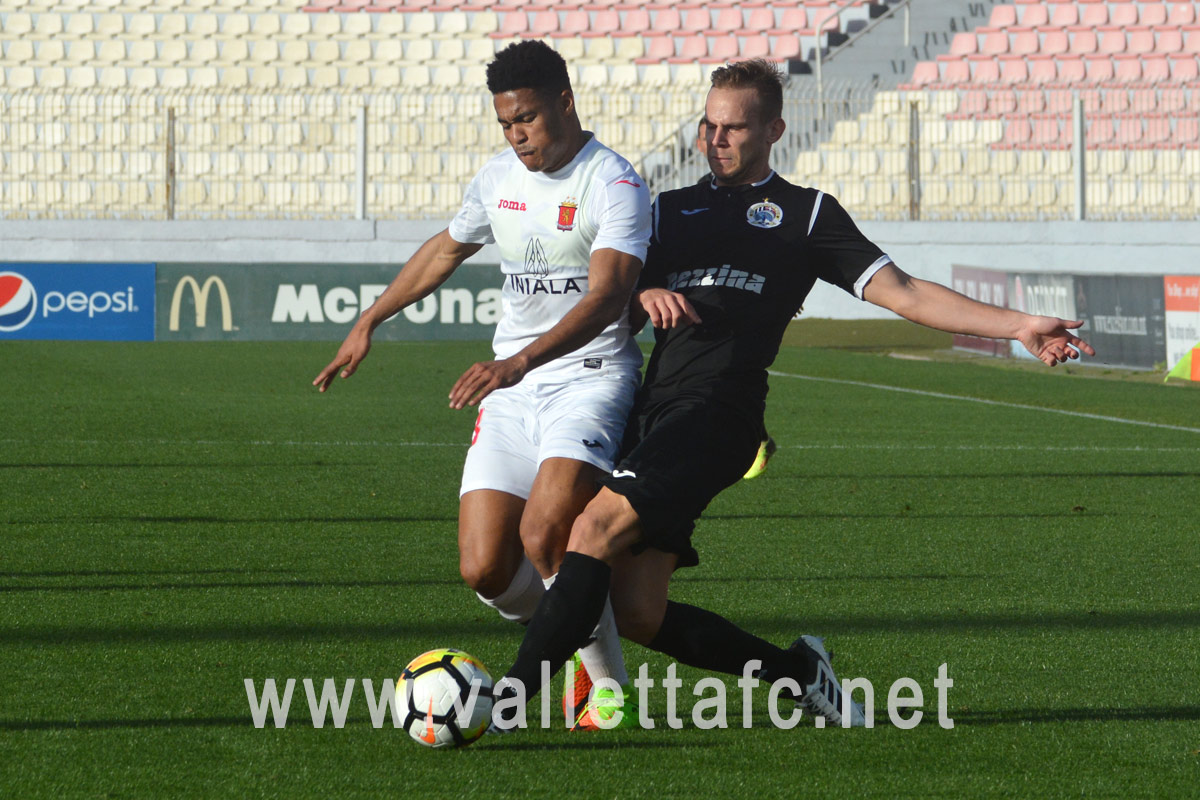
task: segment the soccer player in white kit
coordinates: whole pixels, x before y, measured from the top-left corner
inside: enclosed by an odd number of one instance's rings
[[[497,117],[511,148],[491,159],[469,183],[462,207],[447,229],[425,242],[375,303],[364,312],[329,365],[313,381],[324,392],[336,376],[349,377],[369,351],[371,334],[381,322],[433,292],[463,261],[489,242],[499,247],[503,277],[503,314],[493,341],[496,360],[472,365],[453,386],[449,396],[451,408],[480,405],[460,491],[459,543],[461,575],[483,601],[514,622],[527,622],[557,571],[574,520],[598,490],[597,476],[610,472],[640,378],[641,354],[629,330],[628,304],[646,254],[650,232],[649,194],[644,182],[629,163],[581,128],[564,60],[544,43],[530,39],[507,47],[488,65],[487,78]],[[579,651],[592,680],[628,681],[610,608],[603,616],[592,643]],[[581,727],[595,727],[584,712]]]

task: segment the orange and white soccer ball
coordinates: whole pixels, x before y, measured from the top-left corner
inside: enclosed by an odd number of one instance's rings
[[[414,740],[424,745],[436,748],[466,746],[481,737],[491,722],[493,680],[482,663],[467,653],[454,649],[435,649],[422,654],[414,659],[404,668],[396,687],[397,702],[404,704],[403,726]]]

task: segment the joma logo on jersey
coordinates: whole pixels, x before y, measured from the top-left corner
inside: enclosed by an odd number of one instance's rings
[[[498,208],[504,210],[527,211],[526,204],[523,202],[510,200],[500,199],[498,203]]]
[[[582,292],[581,288],[575,279],[543,279],[526,277],[515,275],[508,275],[508,287],[519,294],[532,295],[543,293],[554,295],[562,295]]]
[[[764,276],[749,273],[742,270],[732,269],[728,264],[718,268],[696,269],[670,273],[667,277],[667,289],[672,291],[685,288],[704,286],[723,286],[761,294],[766,280]]]

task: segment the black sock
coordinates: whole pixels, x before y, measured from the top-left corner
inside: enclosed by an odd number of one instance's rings
[[[541,661],[549,661],[553,676],[578,648],[586,643],[599,620],[609,591],[611,568],[602,561],[577,552],[570,551],[565,554],[555,581],[545,593],[528,625],[515,662],[504,678],[521,680],[529,700],[541,689]],[[516,693],[510,690],[500,696],[511,696]]]
[[[803,687],[816,680],[816,656],[807,646],[794,651],[783,649],[747,632],[715,613],[685,604],[668,601],[663,623],[649,647],[690,666],[737,675],[743,674],[746,662],[755,659],[762,661],[762,677],[771,680],[787,677],[795,679]]]

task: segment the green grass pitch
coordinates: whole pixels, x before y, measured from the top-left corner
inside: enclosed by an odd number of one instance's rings
[[[676,577],[674,597],[710,608],[781,644],[806,631],[827,636],[840,677],[867,677],[875,686],[876,728],[776,730],[768,721],[764,689],[757,691],[752,729],[741,728],[741,692],[729,678],[729,729],[702,730],[691,723],[691,688],[704,673],[681,668],[681,731],[666,728],[664,693],[649,696],[657,728],[586,735],[537,728],[449,753],[425,750],[391,727],[373,728],[358,684],[346,727],[314,729],[299,685],[286,729],[253,727],[242,680],[394,678],[408,658],[435,646],[461,647],[501,673],[516,652],[520,631],[484,608],[458,578],[455,539],[458,477],[474,414],[446,409],[447,390],[466,365],[487,355],[487,344],[379,344],[357,376],[321,397],[308,384],[335,351],[335,344],[119,344],[6,342],[0,532],[0,797],[595,797],[1196,796],[1200,785],[1200,417],[1196,389],[960,362],[901,361],[878,353],[785,346],[774,368],[782,373],[856,383],[773,377],[767,422],[781,449],[764,477],[732,487],[711,505],[696,536],[703,564]],[[884,706],[889,685],[899,677],[915,678],[925,692],[924,721],[912,731],[890,726]],[[947,696],[953,730],[938,727],[933,679],[944,662],[954,683]],[[627,662],[661,679],[668,662],[641,647],[626,645]],[[987,404],[880,388],[897,387],[998,401]]]

